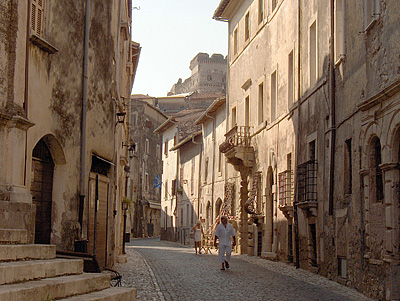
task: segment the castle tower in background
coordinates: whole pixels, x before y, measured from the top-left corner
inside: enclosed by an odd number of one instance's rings
[[[181,77],[177,83],[173,85],[168,95],[173,95],[191,92],[204,93],[217,93],[219,92],[226,93],[227,58],[220,54],[214,54],[210,57],[207,53],[198,53],[192,60],[190,64],[191,76],[182,82]]]

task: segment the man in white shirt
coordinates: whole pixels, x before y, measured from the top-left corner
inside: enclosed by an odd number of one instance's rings
[[[217,238],[219,241],[219,249],[218,256],[220,263],[221,261],[222,266],[221,270],[225,270],[225,266],[229,270],[229,264],[231,253],[231,243],[234,247],[236,244],[235,235],[235,231],[232,225],[228,222],[228,218],[225,216],[221,216],[221,223],[217,227],[214,234],[215,235],[214,244],[215,248],[217,245]],[[231,237],[233,237],[233,244],[231,241]]]

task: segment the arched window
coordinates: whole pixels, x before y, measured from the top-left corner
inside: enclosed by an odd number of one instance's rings
[[[373,202],[382,202],[384,197],[383,188],[383,174],[380,165],[382,163],[381,152],[381,146],[380,141],[378,137],[374,137],[371,144],[369,155],[369,159],[370,165],[369,163],[370,175],[370,197]]]

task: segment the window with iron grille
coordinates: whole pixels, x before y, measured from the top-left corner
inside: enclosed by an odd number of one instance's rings
[[[297,168],[298,184],[299,202],[304,202],[317,201],[317,160],[311,160],[299,165]]]
[[[292,206],[293,200],[293,189],[294,191],[293,182],[293,171],[291,170],[287,170],[278,174],[279,188],[279,205],[282,206]]]

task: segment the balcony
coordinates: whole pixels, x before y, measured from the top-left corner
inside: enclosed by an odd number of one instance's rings
[[[226,140],[219,146],[220,152],[224,153],[229,163],[233,164],[234,166],[238,166],[243,165],[247,167],[252,167],[254,159],[254,149],[251,145],[250,126],[234,126],[229,132],[225,134]]]
[[[317,160],[311,160],[301,164],[297,167],[298,187],[298,207],[307,212],[308,215],[312,215],[316,216],[317,200]]]
[[[287,170],[278,174],[279,194],[279,208],[285,216],[288,219],[293,218],[293,194],[294,190],[293,171],[291,170]]]

